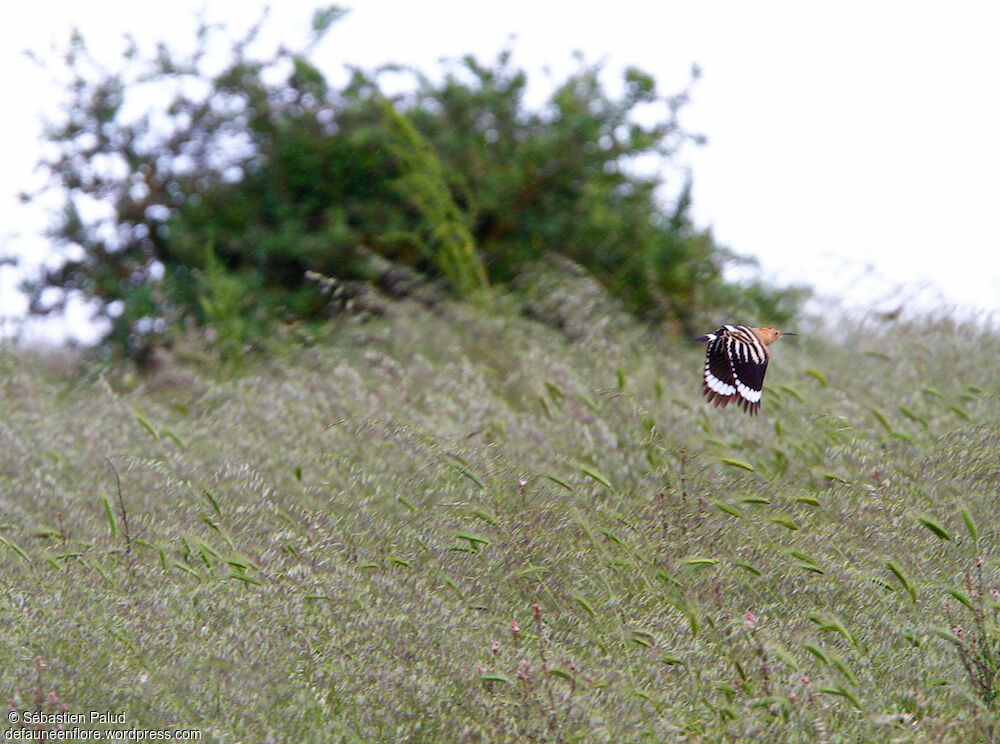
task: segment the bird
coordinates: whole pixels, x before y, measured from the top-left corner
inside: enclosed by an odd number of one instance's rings
[[[724,408],[733,400],[752,416],[757,414],[760,407],[764,377],[770,357],[768,346],[784,335],[798,335],[771,328],[762,328],[728,324],[720,327],[717,331],[694,339],[699,342],[708,342],[704,372],[704,392],[709,402],[719,408]]]

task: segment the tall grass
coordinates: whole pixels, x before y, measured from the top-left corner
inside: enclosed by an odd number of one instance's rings
[[[402,303],[386,318],[332,327],[310,345],[280,344],[234,379],[168,359],[150,376],[26,355],[5,357],[0,459],[0,688],[19,712],[56,700],[70,711],[123,710],[138,728],[201,727],[206,741],[993,741],[997,647],[1000,409],[995,371],[1000,337],[971,325],[861,323],[834,343],[816,331],[776,345],[759,419],[709,408],[699,398],[702,347],[615,319],[612,323],[555,328],[512,314],[496,316],[459,304],[434,312]]]

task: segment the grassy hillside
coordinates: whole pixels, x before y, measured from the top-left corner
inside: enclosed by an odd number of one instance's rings
[[[392,306],[391,316],[337,328],[222,380],[195,363],[169,362],[148,378],[28,356],[4,356],[0,429],[0,691],[18,710],[127,711],[126,728],[200,728],[208,742],[566,741],[990,741],[995,719],[990,703],[1000,638],[996,628],[1000,462],[999,336],[950,324],[840,327],[833,341],[816,332],[776,344],[760,418],[708,408],[699,398],[702,346],[654,334],[581,299],[580,288],[548,288],[530,305],[535,316],[564,315],[560,330],[511,313],[495,318],[464,306]]]

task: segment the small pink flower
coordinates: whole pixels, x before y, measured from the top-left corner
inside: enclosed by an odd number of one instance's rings
[[[748,629],[752,631],[756,629],[756,617],[753,612],[749,611],[745,614],[744,619]]]
[[[485,674],[485,669],[481,664],[477,664],[476,667],[477,672],[481,675]]]
[[[498,653],[500,645],[498,640],[493,640],[491,645],[491,649],[492,653],[494,656]]]

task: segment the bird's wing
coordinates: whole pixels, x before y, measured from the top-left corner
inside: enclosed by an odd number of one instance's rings
[[[750,331],[727,334],[727,352],[732,368],[734,392],[738,395],[745,410],[752,414],[757,412],[761,398],[764,378],[768,363],[768,355],[766,349]]]
[[[726,334],[713,334],[707,348],[704,376],[705,391],[710,403],[715,399],[716,405],[723,406],[737,393],[736,382],[732,365],[727,347],[728,343]]]

